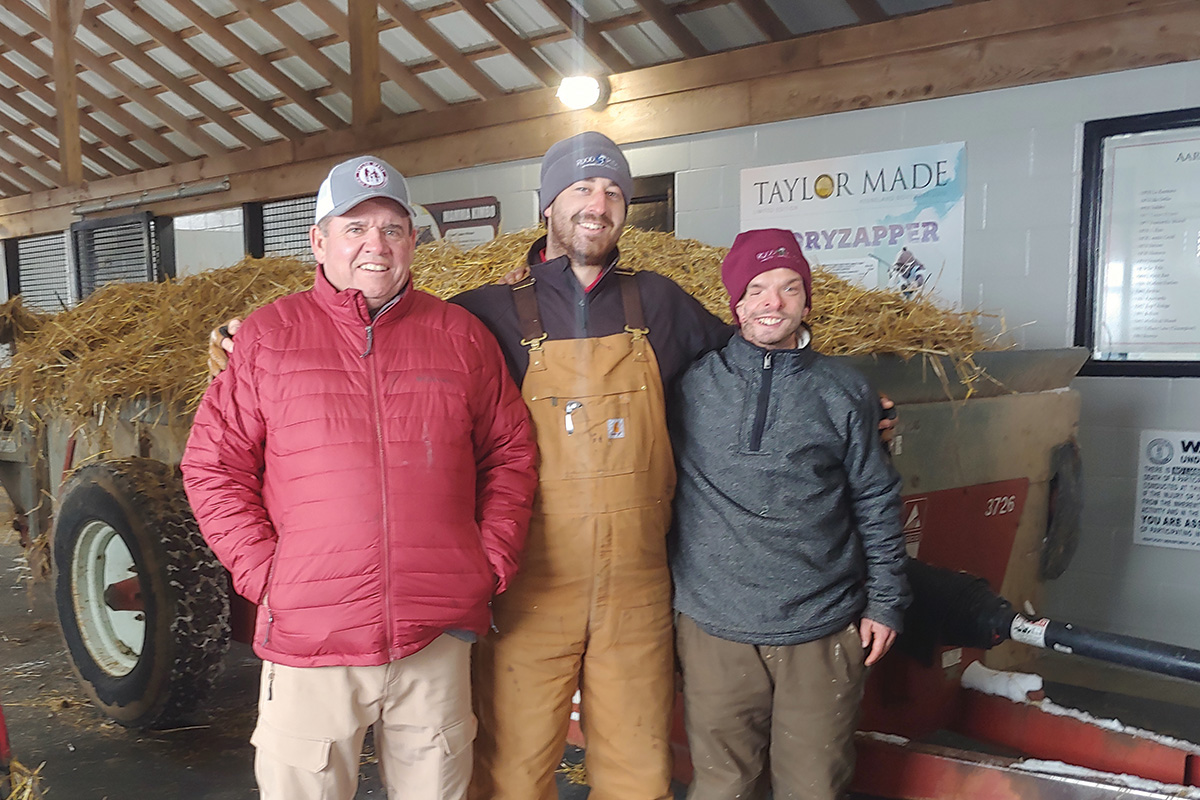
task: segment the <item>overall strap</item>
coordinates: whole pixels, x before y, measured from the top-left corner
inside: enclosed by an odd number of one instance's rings
[[[513,298],[522,336],[521,344],[527,347],[532,351],[541,349],[542,343],[547,337],[540,319],[540,314],[534,289],[535,279],[531,276],[512,287]]]
[[[615,271],[620,286],[626,323],[624,330],[632,335],[632,343],[637,361],[645,360],[645,346],[649,330],[645,323],[643,308],[638,288],[634,270],[618,267]]]

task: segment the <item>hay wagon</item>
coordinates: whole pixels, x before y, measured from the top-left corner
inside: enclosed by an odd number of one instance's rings
[[[201,538],[183,491],[178,466],[191,422],[190,414],[173,412],[160,405],[142,403],[81,425],[53,419],[39,420],[24,417],[0,436],[0,482],[11,498],[23,544],[44,542],[42,556],[53,564],[54,600],[72,667],[92,701],[113,720],[131,727],[165,727],[185,719],[200,706],[218,675],[232,636],[229,577]]]

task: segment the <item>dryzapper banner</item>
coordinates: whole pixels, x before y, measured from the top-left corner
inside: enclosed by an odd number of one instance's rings
[[[965,166],[965,144],[961,142],[741,170],[741,229],[778,228],[794,230],[808,261],[867,288],[889,288],[909,296],[923,290],[951,304],[961,304],[962,288]]]

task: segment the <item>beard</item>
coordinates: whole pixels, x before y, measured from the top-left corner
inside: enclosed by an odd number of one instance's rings
[[[580,212],[567,219],[551,216],[549,223],[548,237],[558,250],[568,255],[572,263],[579,263],[591,266],[603,266],[608,256],[615,247],[622,231],[608,214],[599,215]],[[580,227],[586,223],[595,223],[605,226],[605,230],[594,235],[589,235]]]

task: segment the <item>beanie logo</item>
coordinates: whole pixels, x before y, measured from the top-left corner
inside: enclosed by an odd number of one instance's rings
[[[780,247],[772,250],[760,252],[756,255],[756,259],[761,262],[764,262],[776,258],[787,257],[788,253],[786,247]]]
[[[578,159],[575,166],[579,169],[586,169],[592,167],[596,167],[614,170],[619,169],[616,160],[605,154],[601,153],[596,155]]]
[[[366,161],[359,165],[355,172],[355,178],[359,184],[367,188],[378,188],[386,185],[388,181],[387,173],[384,167],[376,161]]]

